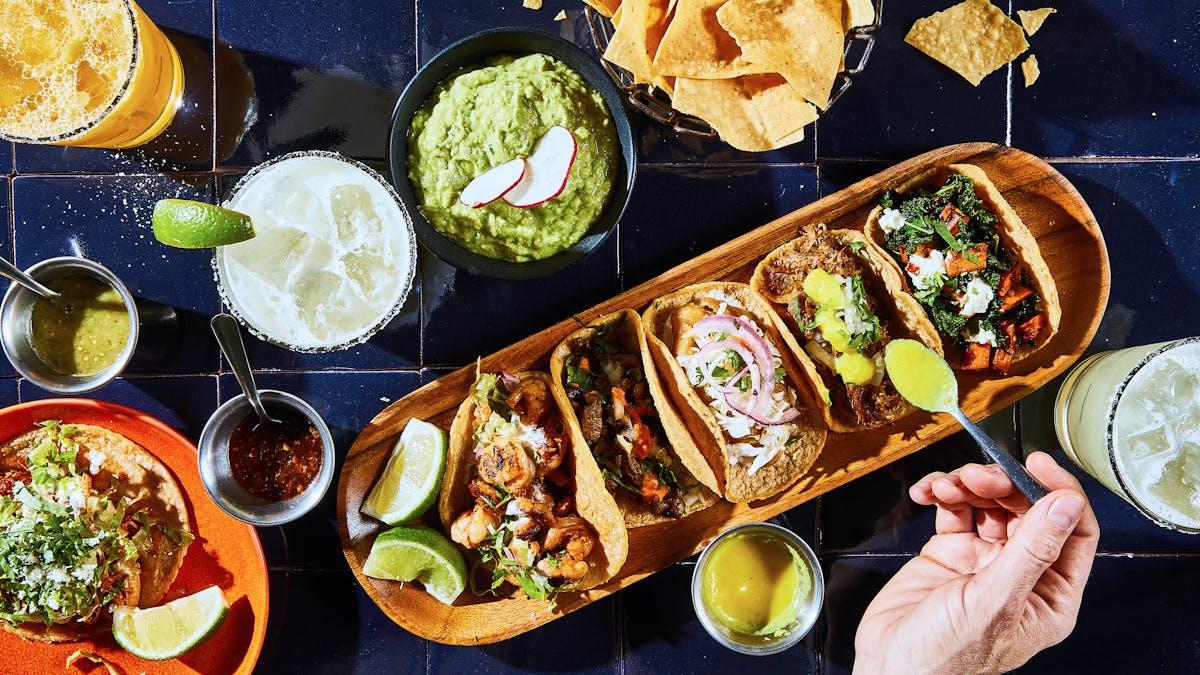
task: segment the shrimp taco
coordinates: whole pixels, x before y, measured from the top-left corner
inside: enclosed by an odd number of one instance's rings
[[[1062,312],[1055,282],[1030,231],[979,166],[954,164],[930,170],[896,189],[886,191],[868,218],[866,232],[905,272],[911,294],[922,305],[943,340],[953,363],[963,370],[995,370],[1006,375],[1012,365],[1046,344],[1058,330]]]
[[[577,447],[588,447],[600,468],[606,489],[612,493],[628,527],[636,527],[679,518],[715,503],[716,478],[668,400],[659,378],[645,350],[645,339],[639,315],[628,308],[606,316],[566,337],[553,351],[550,368],[555,390],[564,408],[574,412],[566,417]]]
[[[712,282],[693,285],[654,300],[643,316],[648,349],[683,420],[715,474],[723,496],[733,502],[746,502],[773,496],[796,482],[814,463],[824,443],[827,428],[816,408],[815,373],[803,355],[795,356],[781,347],[783,338],[771,307],[746,284]]]
[[[44,421],[37,428],[0,445],[0,570],[0,627],[28,639],[53,642],[79,640],[110,629],[112,609],[117,605],[147,607],[158,605],[177,574],[192,537],[189,532],[186,501],[169,470],[150,453],[125,437],[99,427]]]
[[[903,291],[903,281],[886,253],[870,242],[862,232],[847,230],[826,230],[823,224],[805,229],[798,238],[772,251],[755,267],[751,287],[769,301],[790,332],[783,336],[793,351],[806,353],[816,366],[827,424],[837,433],[877,427],[895,421],[915,410],[894,388],[884,366],[883,350],[891,338],[915,339],[942,354],[941,339],[916,300]]]
[[[551,598],[560,591],[589,589],[611,578],[626,560],[628,535],[613,497],[604,489],[602,476],[589,452],[578,450],[565,421],[567,414],[553,394],[549,375],[537,371],[514,374],[480,374],[452,423],[446,475],[439,497],[439,515],[452,540],[478,553],[482,563],[491,570],[491,592],[507,581],[516,585],[531,599]]]

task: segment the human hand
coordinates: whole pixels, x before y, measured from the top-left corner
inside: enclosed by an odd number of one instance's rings
[[[857,630],[855,673],[998,673],[1019,667],[1039,651],[1063,640],[1073,630],[1099,537],[1099,526],[1078,482],[1047,454],[1038,452],[1027,459],[1028,471],[1052,492],[1032,506],[997,465],[968,464],[949,474],[934,472],[911,487],[909,496],[920,505],[936,505],[936,533],[917,556],[902,567],[869,605]]]

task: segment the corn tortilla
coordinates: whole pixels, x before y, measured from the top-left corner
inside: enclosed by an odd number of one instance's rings
[[[620,5],[622,17],[603,55],[604,59],[630,72],[637,83],[651,84],[670,92],[672,88],[670,80],[653,68],[653,58],[667,29],[670,17],[668,0],[626,0]]]
[[[1040,69],[1039,64],[1035,55],[1032,54],[1021,63],[1021,69],[1024,77],[1025,87],[1028,87],[1034,84],[1040,76]]]
[[[816,119],[817,112],[814,106],[800,98],[793,88],[780,76],[773,74],[744,76],[732,79],[710,80],[677,78],[672,102],[674,107],[682,112],[702,118],[715,128],[723,140],[738,149],[753,152],[772,150],[802,140],[804,136],[804,127]]]
[[[916,21],[906,36],[905,41],[960,75],[977,87],[986,76],[1014,59],[1029,47],[1021,28],[997,7],[987,0],[966,0],[959,4]]]
[[[762,67],[746,62],[734,38],[717,21],[717,10],[727,0],[678,0],[673,16],[654,57],[652,67],[660,74],[689,78],[710,79],[730,78],[752,73],[763,72]]]
[[[1047,7],[1033,10],[1018,10],[1017,13],[1021,23],[1026,33],[1030,36],[1034,35],[1042,26],[1049,16],[1057,12],[1054,8]]]

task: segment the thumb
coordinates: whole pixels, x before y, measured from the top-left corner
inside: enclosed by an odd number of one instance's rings
[[[1084,499],[1074,490],[1062,489],[1051,493],[1037,502],[1021,519],[1016,529],[994,561],[977,576],[983,588],[988,588],[1003,601],[1027,596],[1043,573],[1057,560],[1063,547],[1081,518],[1085,507]]]

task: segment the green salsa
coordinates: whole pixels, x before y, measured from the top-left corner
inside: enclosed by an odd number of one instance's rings
[[[896,389],[905,400],[917,407],[930,412],[948,412],[957,407],[958,393],[957,381],[947,362],[935,352],[919,342],[907,339],[898,339],[890,342],[885,350],[885,367]]]
[[[619,166],[619,146],[613,121],[601,97],[572,68],[542,53],[519,57],[501,56],[488,60],[483,67],[459,71],[440,84],[413,118],[408,137],[408,175],[422,212],[435,228],[465,248],[485,256],[517,262],[544,259],[571,246],[583,236],[607,206]],[[577,152],[565,187],[559,196],[532,208],[515,208],[501,199],[475,209],[458,201],[462,190],[476,177],[498,165],[520,157],[529,157],[536,143],[554,125],[565,126],[575,137]]]
[[[100,372],[114,363],[125,348],[129,340],[130,317],[122,297],[116,289],[100,280],[87,276],[66,276],[46,283],[49,288],[60,293],[61,297],[53,303],[40,297],[35,300],[31,312],[29,337],[31,345],[39,358],[55,371],[69,375],[90,375]]]
[[[748,637],[782,637],[795,625],[798,616],[811,596],[813,584],[812,575],[803,557],[785,541],[770,532],[747,531],[735,534],[719,543],[710,555],[702,572],[702,600],[715,619],[736,633]]]

